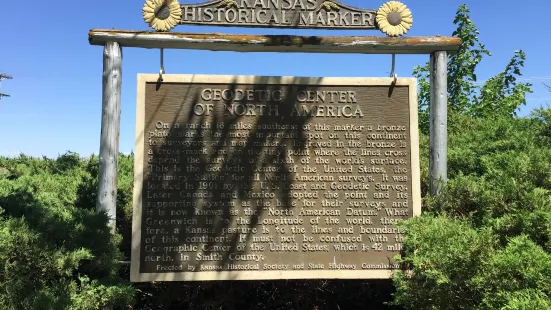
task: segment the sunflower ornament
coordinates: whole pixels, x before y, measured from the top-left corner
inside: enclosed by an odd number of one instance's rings
[[[217,6],[217,8],[224,7],[228,9],[230,9],[233,5],[237,10],[238,6],[238,5],[236,1],[234,0],[222,0]]]
[[[147,0],[142,10],[144,20],[153,28],[158,31],[166,32],[174,28],[180,22],[182,14],[182,10],[178,1],[179,0]]]
[[[340,10],[340,9],[339,5],[334,2],[332,1],[334,0],[327,0],[323,2],[322,5],[327,11],[333,11],[331,10],[338,11]]]
[[[379,27],[381,31],[389,36],[400,36],[406,33],[411,27],[413,22],[412,13],[405,5],[400,2],[396,1],[389,1],[381,6],[377,11],[376,20]]]

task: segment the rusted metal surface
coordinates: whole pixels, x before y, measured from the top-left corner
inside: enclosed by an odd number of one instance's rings
[[[255,52],[291,52],[314,53],[346,53],[369,54],[428,54],[438,51],[446,51],[450,53],[457,51],[461,43],[460,38],[450,37],[400,37],[396,38],[375,36],[303,36],[281,35],[243,35],[212,33],[169,33],[116,30],[93,29],[89,33],[89,41],[91,45],[103,45],[109,41],[119,42],[123,47],[158,48],[189,49],[220,51]]]

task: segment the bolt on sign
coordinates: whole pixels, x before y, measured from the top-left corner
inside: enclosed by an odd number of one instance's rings
[[[136,131],[134,209],[131,272],[131,281],[188,281],[219,280],[387,278],[399,267],[393,259],[402,249],[403,235],[396,223],[421,213],[416,80],[412,78],[316,78],[192,75],[165,75],[161,83],[156,75],[139,75]]]

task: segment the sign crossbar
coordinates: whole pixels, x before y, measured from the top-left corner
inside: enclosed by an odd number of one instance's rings
[[[209,34],[195,33],[180,33],[172,32],[168,33],[101,29],[92,29],[89,33],[89,41],[91,45],[103,45],[107,42],[117,42],[124,47],[151,48],[187,49],[221,51],[248,52],[288,52],[311,53],[342,53],[365,54],[430,54],[438,51],[457,52],[461,43],[461,39],[453,37],[402,37],[360,36],[305,36],[283,35],[244,35],[213,33]]]

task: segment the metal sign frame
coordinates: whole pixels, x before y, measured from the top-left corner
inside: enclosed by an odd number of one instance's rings
[[[154,83],[158,85],[158,74],[138,74],[137,90],[136,137],[135,146],[133,206],[132,243],[132,252],[130,276],[132,282],[171,281],[203,281],[226,280],[263,280],[286,279],[358,279],[381,279],[390,278],[392,273],[391,269],[330,270],[289,270],[208,271],[194,272],[185,268],[181,271],[175,272],[166,272],[144,273],[140,272],[141,255],[147,255],[141,252],[143,211],[144,184],[147,180],[144,175],[144,163],[148,156],[143,144],[147,141],[146,122],[146,83]],[[349,77],[345,78],[333,77],[319,79],[315,78],[279,77],[275,79],[270,77],[256,76],[195,75],[188,75],[172,74],[163,76],[163,85],[170,84],[188,85],[192,84],[233,85],[252,85],[261,83],[265,85],[294,85],[322,87],[327,86],[360,87],[368,88],[374,86],[407,88],[409,94],[407,112],[409,112],[409,128],[408,133],[411,152],[407,159],[410,163],[411,179],[411,186],[410,191],[412,216],[419,216],[421,211],[420,167],[419,156],[419,135],[417,125],[418,121],[417,100],[417,81],[413,78],[399,78],[395,82],[394,78],[367,78],[363,77],[355,78]],[[354,254],[361,255],[362,251]]]

